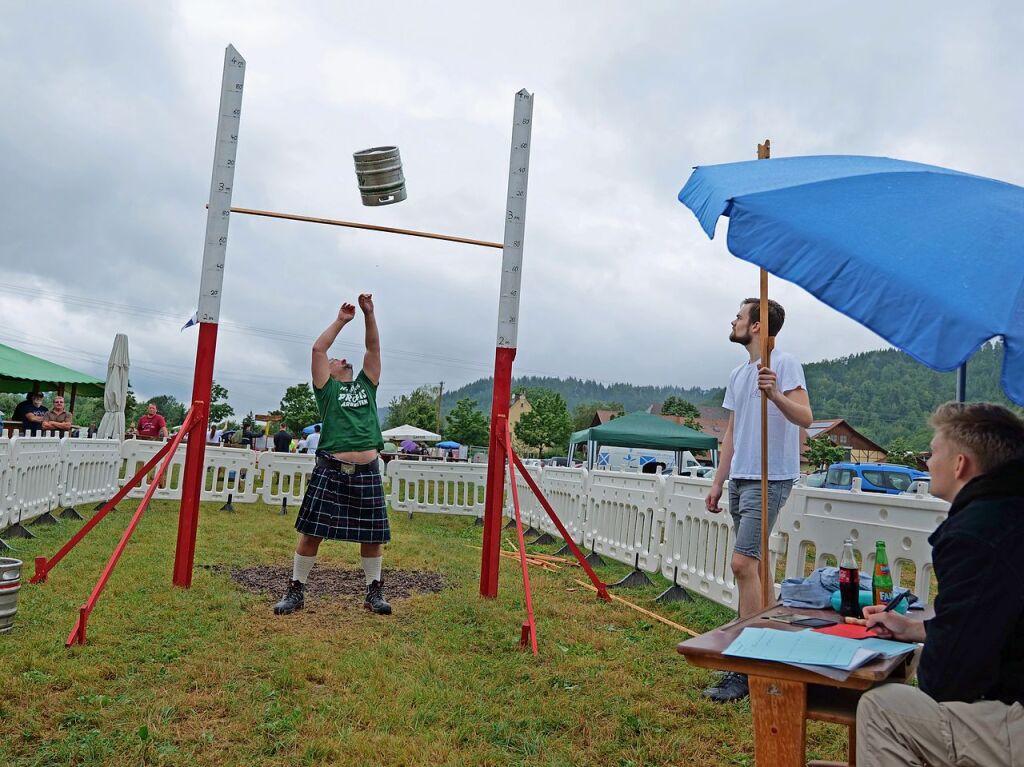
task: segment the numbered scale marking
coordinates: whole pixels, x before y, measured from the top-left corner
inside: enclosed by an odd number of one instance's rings
[[[219,318],[237,146],[246,61],[231,44],[226,49],[225,54],[213,170],[209,199],[207,224],[197,317],[199,322],[217,323]]]
[[[533,95],[524,89],[516,93],[510,159],[510,167],[503,248],[497,336],[497,348],[516,348],[517,339],[527,194],[532,126]]]

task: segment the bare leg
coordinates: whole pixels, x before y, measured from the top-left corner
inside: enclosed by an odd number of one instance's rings
[[[734,553],[731,562],[731,567],[736,579],[739,599],[738,614],[740,618],[747,618],[763,609],[761,602],[761,587],[758,569],[759,560],[739,553]]]
[[[383,554],[383,544],[360,543],[360,553],[362,557],[372,558],[381,557]]]
[[[296,549],[296,553],[302,556],[316,556],[320,544],[323,539],[318,537],[300,534]]]

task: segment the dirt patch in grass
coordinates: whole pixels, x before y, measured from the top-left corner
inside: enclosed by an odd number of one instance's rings
[[[363,570],[322,567],[317,566],[312,572],[306,585],[306,598],[328,601],[366,596],[366,589]],[[382,576],[388,600],[406,598],[415,593],[437,593],[444,587],[442,576],[436,572],[384,569]],[[244,590],[255,593],[280,596],[284,591],[292,575],[291,567],[263,565],[230,571],[231,578]],[[227,569],[220,566],[214,566],[213,570],[222,572]]]

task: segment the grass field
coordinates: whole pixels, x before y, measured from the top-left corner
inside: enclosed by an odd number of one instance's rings
[[[25,567],[15,630],[0,637],[0,764],[5,765],[549,765],[742,765],[754,763],[749,704],[715,705],[699,697],[712,674],[689,666],[674,650],[681,634],[619,605],[604,605],[572,582],[581,571],[531,572],[541,652],[537,658],[517,647],[524,600],[516,562],[503,562],[499,599],[483,600],[477,595],[481,529],[469,518],[392,514],[393,543],[386,549],[385,569],[438,571],[447,585],[441,592],[394,601],[395,615],[379,617],[362,610],[361,601],[308,601],[304,612],[277,618],[268,609],[275,599],[243,592],[226,573],[201,566],[289,565],[294,544],[293,519],[259,503],[229,515],[206,503],[201,517],[193,588],[186,591],[170,587],[177,504],[158,501],[148,510],[89,623],[89,645],[68,650],[63,646],[75,618],[136,504],[127,502],[110,516],[41,585],[27,586],[33,557],[52,554],[82,523],[36,528],[38,540],[14,542]],[[705,600],[657,607],[652,598],[668,584],[659,579],[654,586],[624,594],[698,632],[730,619],[730,612]],[[845,751],[845,729],[810,723],[808,758],[841,758]],[[320,561],[329,566],[358,568],[358,553],[354,544],[324,544]],[[621,577],[628,569],[612,564],[598,571],[607,582]]]

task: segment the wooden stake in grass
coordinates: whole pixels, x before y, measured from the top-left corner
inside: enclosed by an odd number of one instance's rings
[[[611,595],[612,601],[620,603],[636,611],[662,623],[685,633],[693,637],[699,637],[698,633],[686,627],[672,621],[658,614],[641,607],[627,600],[616,595]],[[574,582],[583,587],[595,592],[598,590],[590,584],[574,578]]]

